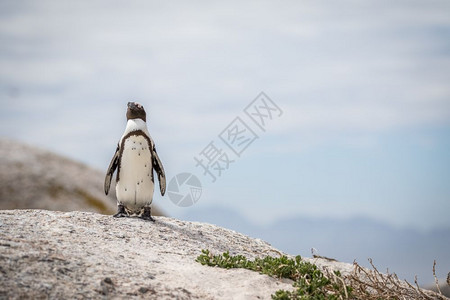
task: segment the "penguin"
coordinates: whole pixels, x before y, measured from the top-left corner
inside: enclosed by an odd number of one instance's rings
[[[114,155],[107,170],[104,185],[105,195],[109,193],[112,177],[117,168],[116,183],[116,192],[118,211],[113,217],[124,217],[136,215],[143,219],[155,222],[151,215],[151,204],[153,199],[154,189],[154,182],[153,169],[158,176],[160,192],[163,197],[166,189],[166,182],[164,169],[156,150],[155,145],[148,131],[146,121],[146,112],[141,104],[134,102],[128,102],[126,115],[127,121],[125,130],[118,144]]]

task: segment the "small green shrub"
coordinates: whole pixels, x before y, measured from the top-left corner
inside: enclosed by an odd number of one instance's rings
[[[351,297],[351,288],[346,286],[338,280],[332,281],[328,278],[318,269],[316,265],[301,260],[301,256],[296,256],[294,260],[284,256],[277,258],[269,256],[262,258],[257,258],[254,260],[249,260],[244,256],[240,255],[232,256],[227,251],[221,255],[213,255],[207,250],[202,250],[202,254],[197,257],[196,261],[204,265],[213,266],[230,269],[231,268],[243,268],[259,272],[260,273],[279,278],[288,278],[294,281],[295,291],[290,291],[280,290],[272,295],[272,299],[282,300],[287,299],[327,299],[331,300]],[[335,271],[335,277],[340,277],[339,273]]]
[[[369,270],[362,267],[355,262],[353,272],[343,277],[339,271],[323,273],[316,265],[303,261],[299,255],[293,259],[283,256],[276,258],[268,256],[261,259],[249,260],[241,255],[231,256],[228,251],[220,255],[213,255],[207,250],[202,250],[202,254],[195,260],[204,265],[215,266],[226,268],[243,268],[255,271],[278,278],[288,278],[294,280],[294,291],[278,290],[272,295],[272,299],[281,300],[331,300],[344,299],[367,300],[383,300],[416,299],[420,300],[447,299],[441,292],[435,293],[421,289],[415,280],[416,288],[406,281],[400,281],[395,273],[391,274],[383,274],[379,272],[370,259],[368,259],[374,270]],[[437,286],[438,282],[435,272],[436,261],[434,262],[433,273]]]

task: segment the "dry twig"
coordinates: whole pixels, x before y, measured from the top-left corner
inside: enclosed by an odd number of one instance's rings
[[[438,299],[449,299],[441,294],[434,293],[421,289],[418,284],[416,278],[415,282],[416,286],[411,285],[408,281],[400,281],[395,273],[389,273],[389,271],[385,274],[380,273],[374,265],[372,260],[368,259],[372,267],[372,270],[366,269],[360,266],[358,263],[354,262],[354,271],[349,275],[344,278],[347,282],[347,285],[353,288],[352,296],[356,299],[366,299],[370,300],[381,299],[419,299],[423,300]]]
[[[438,279],[437,279],[435,267],[436,267],[436,260],[434,260],[433,267],[433,275],[435,280],[435,284],[438,292],[442,295],[442,293],[440,289]]]

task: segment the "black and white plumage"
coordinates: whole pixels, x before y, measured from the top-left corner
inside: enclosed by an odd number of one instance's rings
[[[106,195],[109,193],[112,177],[117,168],[116,185],[116,193],[118,204],[118,213],[113,216],[118,217],[123,217],[133,215],[139,215],[141,218],[154,221],[151,215],[151,204],[153,199],[154,187],[154,181],[153,170],[155,170],[158,176],[161,195],[164,196],[166,187],[166,183],[164,170],[155,148],[155,145],[148,131],[146,123],[146,114],[143,106],[138,103],[133,102],[129,102],[127,112],[127,123],[125,131],[119,142],[115,153],[108,168],[105,179],[104,187]]]

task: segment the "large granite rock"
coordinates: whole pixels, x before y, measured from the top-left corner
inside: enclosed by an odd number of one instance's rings
[[[77,162],[50,152],[11,140],[0,139],[0,209],[19,209],[34,208],[61,211],[85,211],[98,212],[104,214],[112,214],[116,212],[115,188],[111,188],[110,195],[106,196],[103,191],[104,173]],[[161,211],[153,205],[152,215],[162,215]]]
[[[270,245],[260,240],[250,238],[241,234],[212,225],[181,221],[165,217],[156,217],[155,223],[136,218],[118,218],[87,212],[57,212],[41,210],[11,210],[0,212],[0,298],[30,299],[51,298],[64,299],[97,298],[128,298],[165,299],[269,299],[271,294],[279,289],[292,289],[292,282],[279,280],[247,270],[239,269],[228,270],[203,266],[195,261],[201,250],[207,248],[217,253],[228,251],[243,254],[249,257],[261,256],[277,253]]]
[[[119,218],[88,212],[61,212],[41,210],[0,210],[0,299],[100,299],[117,299],[142,298],[149,299],[269,299],[277,289],[293,290],[291,280],[274,278],[244,269],[226,269],[204,266],[195,261],[202,249],[209,249],[212,253],[219,254],[229,250],[231,254],[241,254],[251,259],[268,255],[277,256],[283,253],[261,240],[251,238],[236,232],[205,223],[182,221],[165,217],[155,217],[155,223],[136,218]],[[338,270],[345,275],[353,274],[354,265],[321,258],[303,258],[317,265],[323,270]],[[405,295],[417,295],[422,299],[448,299],[429,292],[417,292],[413,290]],[[401,286],[408,288],[403,281],[395,282],[395,290]],[[379,274],[370,277],[377,282],[385,275]],[[359,276],[356,282],[368,280]],[[416,299],[415,296],[406,296],[405,299]]]

